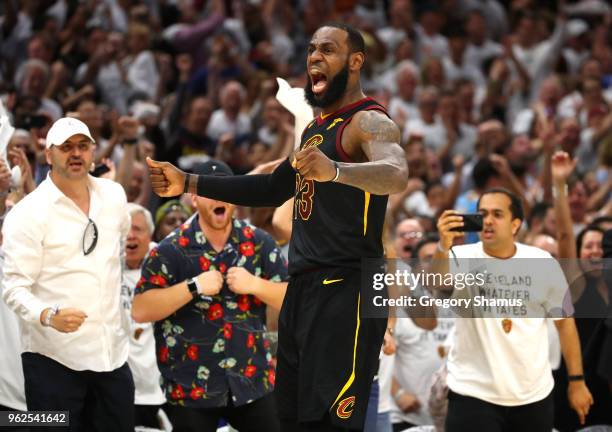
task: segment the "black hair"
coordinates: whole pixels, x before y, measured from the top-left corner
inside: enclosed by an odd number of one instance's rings
[[[579,174],[581,173],[574,172],[568,177],[567,181],[568,191],[570,191],[571,192],[576,185],[583,182],[583,177]]]
[[[550,203],[546,202],[537,202],[532,208],[527,218],[527,223],[530,229],[532,226],[535,219],[544,219],[548,210],[553,207]]]
[[[442,32],[443,35],[449,39],[453,38],[457,38],[466,39],[467,37],[467,33],[465,29],[465,22],[462,20],[455,19],[457,20],[450,21],[445,27]]]
[[[470,85],[475,86],[473,80],[465,77],[463,77],[456,79],[453,83],[453,90],[455,94],[459,91],[462,86],[466,85]]]
[[[477,15],[486,20],[486,16],[483,11],[480,8],[476,7],[472,7],[468,12],[468,16],[471,15]]]
[[[530,10],[526,9],[528,10],[521,10],[517,12],[514,18],[512,28],[514,28],[519,24],[521,20],[526,19],[534,21],[536,21],[539,17],[536,11]]]
[[[576,238],[576,252],[578,259],[580,256],[580,251],[582,247],[584,240],[584,238],[588,232],[593,232],[593,231],[601,233],[603,235],[605,231],[600,227],[596,225],[592,224],[589,224],[580,231]]]
[[[418,253],[422,247],[426,245],[431,243],[435,243],[439,242],[439,238],[438,234],[434,233],[428,233],[414,246],[413,251],[413,258],[418,258]]]
[[[209,101],[210,103],[210,100],[205,94],[201,93],[197,93],[192,95],[187,99],[185,100],[181,110],[182,111],[182,115],[185,116],[189,115],[192,109],[193,105],[194,102],[199,99],[203,99]]]
[[[443,89],[439,94],[439,99],[437,100],[441,100],[443,98],[452,98],[456,100],[457,98],[457,94],[455,90],[449,89]]]
[[[431,181],[433,182],[428,182],[426,183],[424,191],[425,195],[429,195],[428,194],[432,188],[439,186],[443,188],[444,188],[443,184],[439,181]]]
[[[340,29],[346,32],[348,41],[349,48],[351,53],[360,52],[365,53],[365,43],[364,39],[359,30],[347,24],[336,22],[327,22],[319,28],[326,27],[330,27]]]
[[[477,209],[481,208],[480,207],[480,203],[483,196],[490,194],[499,193],[507,196],[511,200],[510,206],[510,210],[512,215],[512,219],[518,219],[522,221],[524,220],[524,213],[522,203],[518,196],[514,194],[507,189],[499,187],[501,188],[494,188],[488,189],[482,193],[478,200],[477,205]]]
[[[487,181],[491,178],[495,177],[499,177],[499,174],[488,157],[479,160],[475,165],[472,172],[472,178],[475,185],[477,189],[482,190],[486,185]]]
[[[94,32],[99,30],[100,31],[107,33],[105,29],[100,25],[96,24],[93,24],[85,27],[84,34],[85,38],[89,38]]]
[[[601,224],[608,223],[612,223],[612,216],[599,216],[592,220],[590,224],[588,225],[598,226],[599,228]]]

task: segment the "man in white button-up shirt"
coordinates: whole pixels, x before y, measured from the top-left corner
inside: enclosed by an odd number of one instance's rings
[[[122,317],[120,300],[122,242],[130,227],[125,193],[120,185],[111,181],[92,177],[88,173],[93,160],[94,142],[86,125],[75,118],[62,118],[53,124],[46,138],[46,158],[51,167],[50,175],[38,187],[15,206],[7,216],[3,227],[5,262],[4,301],[21,318],[22,356],[28,410],[70,410],[70,430],[133,431],[134,385],[127,361],[129,347],[125,321]]]

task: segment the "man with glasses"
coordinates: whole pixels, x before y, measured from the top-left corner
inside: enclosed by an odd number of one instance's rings
[[[403,259],[408,259],[413,257],[413,248],[420,242],[424,235],[424,230],[418,219],[412,218],[406,218],[398,223],[395,229],[394,245],[398,258]]]
[[[51,168],[49,175],[38,187],[15,206],[6,217],[3,229],[5,257],[3,301],[21,318],[22,361],[28,410],[61,410],[70,412],[70,431],[134,431],[134,384],[127,362],[129,344],[126,330],[121,317],[121,265],[122,243],[131,227],[125,192],[120,184],[88,175],[94,159],[95,143],[87,126],[79,120],[66,117],[54,122],[46,137],[46,158]]]

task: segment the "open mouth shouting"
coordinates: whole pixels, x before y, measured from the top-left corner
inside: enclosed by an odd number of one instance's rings
[[[228,206],[224,205],[216,205],[212,210],[212,215],[211,215],[213,223],[218,224],[225,224],[227,219],[227,217],[229,214],[229,210]]]
[[[126,245],[127,254],[128,253],[134,253],[138,248],[138,243],[134,242],[128,242]]]
[[[317,95],[324,93],[327,87],[328,81],[327,77],[324,73],[317,69],[310,69],[310,75],[312,86],[311,88],[313,93]]]

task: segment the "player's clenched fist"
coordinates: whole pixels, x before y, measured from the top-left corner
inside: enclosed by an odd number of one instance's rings
[[[150,177],[150,181],[153,191],[161,197],[172,197],[184,193],[186,173],[180,170],[173,165],[167,162],[160,162],[147,158],[146,161],[149,167]]]
[[[293,167],[307,180],[314,180],[320,182],[325,182],[333,180],[336,175],[336,164],[330,159],[315,146],[306,148],[295,153],[292,162]]]
[[[453,240],[457,237],[462,237],[465,233],[458,231],[450,231],[454,228],[458,228],[464,226],[463,218],[459,216],[457,211],[453,210],[445,210],[438,219],[437,226],[440,238],[440,246],[444,251],[448,251],[453,244]]]

